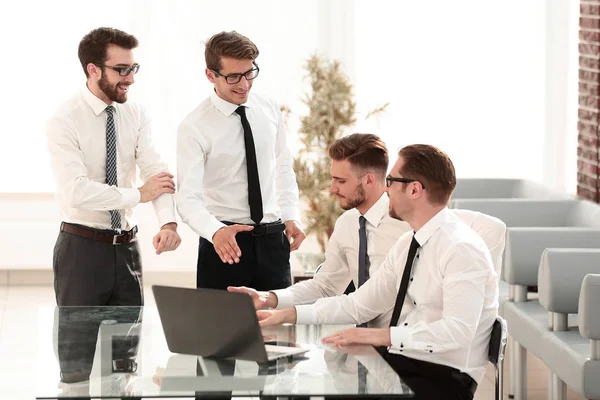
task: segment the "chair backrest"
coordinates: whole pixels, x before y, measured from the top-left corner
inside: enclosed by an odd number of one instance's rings
[[[504,359],[506,343],[507,341],[507,325],[505,320],[502,317],[498,316],[497,317],[493,324],[489,345],[488,354],[488,360],[495,366]]]

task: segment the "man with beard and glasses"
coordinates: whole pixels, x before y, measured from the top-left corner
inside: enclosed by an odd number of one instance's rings
[[[92,306],[119,305],[138,306],[143,304],[142,268],[133,209],[138,203],[152,202],[161,228],[152,241],[157,253],[175,250],[180,243],[175,216],[173,177],[155,149],[152,141],[149,116],[142,107],[127,102],[128,91],[140,66],[134,60],[133,50],[139,43],[135,37],[117,29],[99,28],[88,33],[80,42],[78,56],[87,79],[86,86],[60,107],[47,123],[47,134],[51,165],[57,184],[57,196],[63,221],[54,250],[53,263],[55,294],[59,306]],[[140,168],[140,178],[146,183],[135,189],[136,165]]]
[[[389,198],[386,193],[386,173],[388,166],[388,154],[385,144],[378,136],[371,134],[353,134],[337,140],[329,149],[329,155],[332,161],[330,172],[331,176],[330,192],[338,197],[341,207],[347,211],[338,218],[327,246],[324,263],[319,268],[313,279],[300,282],[286,289],[261,292],[245,287],[230,287],[230,291],[251,294],[257,309],[268,307],[280,309],[314,302],[321,298],[351,293],[355,287],[360,287],[377,271],[395,242],[405,233],[411,230],[409,224],[394,216],[390,216]],[[505,225],[499,219],[480,213],[467,210],[451,210],[454,214],[476,231],[485,241],[493,256],[494,263],[500,267],[505,240]],[[389,309],[369,321],[368,326],[381,327],[389,326],[393,309]],[[362,226],[364,235],[361,241]]]

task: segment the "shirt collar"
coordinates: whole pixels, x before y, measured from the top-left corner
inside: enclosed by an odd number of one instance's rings
[[[109,106],[107,104],[92,93],[87,86],[81,91],[82,96],[84,100],[90,107],[97,117]],[[116,108],[116,103],[113,101],[110,105]]]
[[[453,218],[453,215],[446,206],[445,208],[440,211],[433,217],[414,234],[415,238],[421,247],[434,235],[434,234],[438,229]]]
[[[377,228],[382,219],[389,213],[389,199],[385,192],[383,193],[377,202],[363,215],[368,222],[372,225]]]
[[[210,95],[211,102],[221,113],[228,117],[235,112],[240,105],[234,104],[222,99],[217,95],[215,90],[213,90]],[[246,107],[250,107],[251,102],[249,95],[248,102],[241,104]]]

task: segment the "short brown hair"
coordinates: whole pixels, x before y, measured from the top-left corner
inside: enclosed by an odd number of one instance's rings
[[[339,161],[347,160],[355,168],[359,171],[361,176],[367,172],[372,171],[381,177],[384,177],[387,171],[389,160],[387,149],[384,142],[376,135],[355,133],[341,138],[335,141],[328,149],[329,156],[332,160]]]
[[[255,44],[248,38],[234,31],[229,32],[221,32],[212,36],[206,43],[205,54],[206,67],[213,70],[220,71],[222,68],[221,57],[226,57],[241,60],[249,59],[253,61],[258,57],[259,51]]]
[[[93,30],[83,37],[79,44],[78,55],[86,77],[90,77],[87,70],[87,65],[91,63],[97,65],[104,64],[107,58],[107,50],[109,45],[113,45],[130,50],[138,47],[138,41],[134,36],[113,28],[102,27]]]
[[[422,144],[416,144],[404,147],[400,150],[398,156],[403,158],[403,164],[402,168],[399,172],[402,177],[418,180],[428,192],[430,201],[435,204],[447,204],[456,185],[455,168],[450,158],[442,151],[434,146]]]

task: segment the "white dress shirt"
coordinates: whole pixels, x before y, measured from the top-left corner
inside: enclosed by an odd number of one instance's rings
[[[51,164],[57,185],[57,196],[60,206],[62,220],[100,229],[111,229],[110,210],[124,210],[123,229],[129,230],[136,224],[132,208],[140,202],[140,191],[135,187],[136,179],[136,163],[140,170],[140,177],[144,182],[155,174],[168,171],[167,165],[160,160],[159,154],[155,151],[151,135],[150,120],[144,109],[139,105],[128,103],[121,104],[113,102],[116,133],[118,187],[106,185],[106,142],[107,104],[94,95],[86,87],[60,106],[47,123],[47,135]],[[173,195],[163,194],[152,202],[160,225],[176,221]]]
[[[324,262],[312,279],[299,282],[287,288],[273,291],[278,297],[277,309],[288,308],[296,305],[311,304],[321,298],[342,295],[351,279],[358,288],[359,211],[355,208],[345,212],[337,219],[333,233],[328,242]],[[406,222],[394,219],[389,216],[389,197],[384,193],[377,202],[365,213],[367,236],[367,250],[370,262],[370,275],[374,274],[382,263],[393,245],[403,234],[412,230]],[[453,209],[452,212],[481,236],[489,249],[498,275],[501,267],[505,243],[505,224],[496,218],[476,211]],[[370,327],[389,327],[393,308],[391,308],[368,323]]]
[[[300,282],[285,289],[272,291],[278,296],[278,309],[290,307],[299,304],[313,303],[320,298],[335,296],[343,294],[350,281],[354,281],[354,286],[358,288],[359,218],[361,213],[355,208],[343,213],[337,220],[332,234],[328,242],[325,256],[325,260],[313,278]],[[389,197],[384,192],[379,200],[365,213],[367,238],[367,252],[370,264],[369,271],[371,276],[384,260],[393,244],[405,233],[411,230],[410,226],[405,222],[394,219],[389,216]],[[370,321],[370,326],[388,327],[391,319],[391,311]]]
[[[405,302],[397,326],[391,328],[391,343],[390,352],[421,360],[450,366],[468,374],[479,383],[483,379],[487,362],[487,350],[492,325],[497,315],[498,303],[498,279],[489,250],[481,237],[447,209],[443,209],[416,232],[415,237],[421,246],[414,261]],[[409,231],[399,239],[380,268],[364,285],[351,295],[319,299],[314,305],[297,306],[297,323],[336,324],[367,322],[394,307],[413,234]]]
[[[254,224],[250,217],[244,135],[240,117],[235,111],[239,106],[223,100],[214,92],[186,117],[179,127],[177,147],[178,179],[177,207],[182,220],[201,237],[211,241],[214,233],[225,225],[220,221],[229,221],[245,224]],[[274,102],[255,94],[251,94],[245,104],[247,117],[251,126],[255,145],[258,171],[264,212],[263,223],[278,221],[299,220],[297,182],[292,166],[293,161],[287,145],[287,137],[280,110]]]

